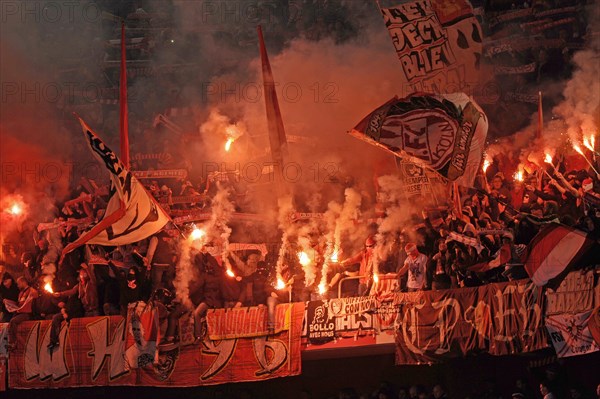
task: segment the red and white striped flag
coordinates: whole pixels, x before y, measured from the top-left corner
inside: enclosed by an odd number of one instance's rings
[[[585,253],[592,246],[593,242],[585,232],[566,226],[553,223],[548,225],[537,234],[529,245],[525,257],[525,268],[534,283],[538,286],[543,286],[553,280],[551,285],[556,285],[559,281],[568,271]]]
[[[86,141],[96,159],[106,166],[110,174],[111,184],[111,195],[103,217],[98,223],[93,224],[75,241],[66,246],[63,250],[61,259],[68,253],[79,246],[86,244],[93,244],[109,246],[126,245],[142,240],[154,234],[163,228],[170,221],[169,217],[133,174],[127,169],[116,155],[91,129],[83,120],[79,118]]]

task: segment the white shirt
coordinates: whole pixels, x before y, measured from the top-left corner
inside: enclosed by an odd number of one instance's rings
[[[426,267],[428,259],[426,255],[420,253],[416,258],[408,257],[405,261],[405,266],[408,266],[408,274],[407,287],[413,289],[423,289],[425,286],[425,281]]]

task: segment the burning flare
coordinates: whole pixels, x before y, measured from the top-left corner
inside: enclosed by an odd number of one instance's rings
[[[50,282],[47,282],[44,286],[44,290],[49,293],[51,294],[54,293],[52,286]]]
[[[548,153],[546,153],[545,156],[544,162],[549,164],[551,165],[553,164],[553,160],[552,156]]]
[[[378,284],[379,282],[379,277],[377,273],[375,273],[374,272],[373,277],[374,284]]]
[[[236,139],[240,137],[243,133],[238,127],[237,125],[233,124],[231,124],[225,128],[227,139],[225,146],[225,151],[229,153],[231,146]]]
[[[520,167],[519,170],[514,173],[513,177],[515,181],[523,182],[524,180],[524,174],[522,169]]]
[[[584,136],[583,139],[583,145],[589,150],[593,152],[594,152],[595,144],[595,138],[594,134],[590,134],[590,136],[588,137]]]
[[[322,295],[326,293],[327,292],[327,288],[326,284],[322,283],[321,282],[318,286],[318,290],[320,295]]]
[[[280,276],[277,280],[277,283],[275,288],[278,290],[280,290],[284,289],[286,285],[284,281],[283,281],[281,277]]]
[[[23,210],[20,204],[16,203],[15,203],[6,211],[9,213],[15,216],[18,216],[22,214]]]
[[[192,240],[193,241],[201,239],[204,237],[205,237],[206,233],[205,231],[196,227],[195,227],[190,235],[190,237]]]
[[[340,251],[336,250],[335,250],[333,254],[331,255],[330,259],[332,263],[337,263],[338,261],[338,252]]]
[[[311,260],[307,253],[302,251],[298,253],[298,257],[300,264],[304,267],[308,266],[311,262]]]
[[[487,157],[484,159],[483,168],[483,172],[486,173],[487,171],[487,170],[491,164],[491,160]]]
[[[231,277],[229,278],[234,278],[235,276],[234,272],[232,270],[228,268],[226,271],[227,276]]]
[[[580,146],[577,144],[573,143],[573,149],[578,153],[583,156],[584,155],[582,150]]]
[[[232,138],[228,138],[227,142],[225,144],[225,151],[228,152],[230,151],[231,146],[234,141],[234,139]]]

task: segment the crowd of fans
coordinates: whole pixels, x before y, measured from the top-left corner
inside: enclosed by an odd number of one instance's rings
[[[551,178],[541,173],[525,176],[523,181],[512,181],[499,169],[501,158],[489,168],[478,188],[463,192],[453,205],[441,210],[426,210],[406,221],[406,227],[395,239],[394,246],[374,269],[377,226],[372,226],[372,235],[366,236],[363,250],[330,267],[328,282],[332,291],[344,276],[358,276],[357,285],[348,284],[343,295],[366,295],[373,286],[373,272],[398,274],[400,290],[407,291],[469,287],[494,282],[527,277],[522,266],[522,253],[537,233],[546,223],[557,222],[583,230],[596,240],[600,237],[600,183],[596,174],[586,170],[566,171],[564,165],[549,171]],[[61,323],[75,317],[125,314],[129,303],[148,300],[159,292],[173,297],[175,272],[179,257],[180,230],[171,225],[144,241],[121,247],[87,246],[71,252],[59,263],[60,254],[65,245],[74,241],[90,222],[101,219],[108,199],[109,189],[86,179],[71,192],[71,199],[50,208],[50,219],[33,221],[53,225],[41,227],[30,224],[22,231],[16,242],[6,243],[5,262],[0,289],[2,322],[10,322],[10,343],[14,345],[17,325],[24,321],[34,319],[51,319],[53,324],[51,346],[56,346]],[[221,259],[218,243],[208,243],[194,254],[191,261],[197,274],[190,288],[190,298],[200,319],[208,308],[265,305],[270,297],[287,300],[288,292],[275,289],[274,272],[278,248],[273,248],[266,257],[259,251],[245,250],[239,254],[232,252],[229,259]],[[210,211],[210,201],[219,185],[227,187],[236,209],[243,211],[247,203],[245,182],[233,173],[214,173],[203,176],[194,175],[183,153],[168,140],[134,140],[152,147],[143,151],[163,154],[149,160],[133,156],[132,170],[187,169],[189,178],[179,179],[144,180],[149,192],[175,217],[197,210]],[[344,18],[335,18],[351,5],[325,1],[319,18],[304,20],[316,25],[303,28],[307,37],[317,40],[328,34],[341,43],[356,34],[357,29]],[[292,300],[310,300],[317,293],[316,286],[306,287],[303,269],[293,254],[288,257],[284,276],[290,287]],[[545,60],[542,48],[539,55],[528,53],[527,57],[540,58],[536,81],[565,72],[548,69],[545,65],[557,66],[556,62]],[[175,340],[175,319],[188,308],[174,306],[168,320],[167,340]],[[319,271],[325,250],[316,238],[312,257]],[[580,38],[583,32],[576,25],[572,32],[562,30],[557,34],[563,39]],[[589,266],[600,258],[597,244],[581,265]],[[227,277],[225,264],[231,264],[236,278]],[[173,197],[194,197],[191,201],[175,203]],[[432,392],[436,399],[443,397],[443,390],[439,387]],[[379,398],[392,397],[396,394],[380,392]],[[317,2],[303,2],[308,11]],[[428,397],[429,392],[417,392],[417,397]],[[404,396],[416,397],[405,389]],[[482,267],[494,262],[496,267]]]
[[[486,283],[526,278],[522,256],[534,236],[548,223],[561,223],[586,233],[597,243],[580,263],[581,267],[595,266],[599,258],[597,241],[600,236],[600,197],[597,176],[584,170],[561,173],[562,165],[547,174],[540,172],[524,177],[522,181],[507,181],[494,162],[488,171],[490,183],[462,192],[461,202],[440,210],[423,210],[422,215],[413,215],[386,254],[375,270],[376,235],[366,237],[364,248],[352,256],[342,256],[339,263],[330,264],[327,281],[330,285],[329,295],[334,295],[341,277],[356,276],[358,285],[345,284],[344,296],[367,295],[373,287],[373,273],[396,275],[402,291],[431,290],[476,286]],[[62,321],[75,317],[126,314],[128,303],[148,300],[152,294],[162,289],[175,296],[175,269],[179,261],[182,232],[170,223],[162,230],[144,241],[120,247],[85,246],[68,254],[59,262],[62,248],[77,238],[87,224],[67,223],[78,220],[97,220],[102,214],[108,190],[97,190],[104,195],[93,195],[80,186],[73,195],[84,200],[77,202],[67,201],[49,229],[36,231],[34,250],[26,239],[11,250],[19,262],[5,262],[0,295],[3,299],[2,320],[9,323],[13,343],[17,324],[29,319],[53,319],[53,342],[55,346]],[[209,308],[266,305],[269,298],[306,301],[319,297],[316,285],[306,286],[303,268],[293,248],[286,260],[282,275],[290,288],[286,290],[276,290],[275,269],[277,247],[270,248],[269,256],[254,248],[231,252],[227,259],[222,259],[222,249],[217,241],[211,241],[191,253],[194,276],[191,280],[190,297],[200,320]],[[323,266],[325,247],[315,230],[311,257],[319,275]],[[175,307],[166,340],[172,341],[175,336],[176,318],[191,308]],[[226,265],[231,265],[235,278],[228,276]],[[161,191],[153,191],[150,183],[150,192],[160,198]],[[378,228],[375,223],[370,226],[374,234]],[[208,213],[211,205],[202,205]]]

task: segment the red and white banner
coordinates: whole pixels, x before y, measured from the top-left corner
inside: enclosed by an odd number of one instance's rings
[[[436,93],[444,93],[462,91],[465,87],[477,84],[479,77],[479,62],[482,52],[482,30],[469,2],[465,0],[449,2],[441,0],[421,0],[407,2],[393,7],[381,9],[385,24],[389,32],[407,82],[413,88],[412,92],[422,91]]]
[[[534,238],[529,245],[525,258],[525,268],[528,274],[534,283],[539,286],[543,286],[551,282],[551,285],[556,285],[560,283],[560,277],[564,277],[568,272],[570,267],[592,246],[593,242],[585,232],[567,226],[556,224],[549,224],[542,229]]]
[[[546,317],[545,323],[558,357],[567,357],[586,354],[598,351],[600,349],[598,345],[595,341],[588,327],[588,321],[592,313],[592,311],[582,313],[572,314],[565,313]]]
[[[399,157],[404,158],[438,172],[442,176],[464,186],[470,187],[479,171],[488,128],[488,120],[482,109],[469,97],[463,93],[455,93],[444,95],[436,95],[416,93],[405,98],[399,99],[395,97],[375,110],[360,121],[350,134],[360,139],[384,149]]]
[[[218,340],[236,338],[243,338],[265,336],[269,335],[268,326],[268,311],[266,306],[257,307],[209,310],[207,314],[207,323],[208,335],[211,340]],[[274,333],[278,333],[290,329],[290,324],[294,321],[292,317],[293,306],[290,304],[281,304],[275,307]]]
[[[200,221],[205,221],[210,219],[212,213],[201,209],[195,210],[172,210],[171,213],[173,217],[173,223],[178,224]],[[245,213],[234,212],[231,216],[231,221],[248,222],[265,222],[265,216],[257,214]]]
[[[147,170],[143,171],[139,170],[130,172],[137,178],[140,179],[160,179],[164,178],[169,179],[183,179],[187,177],[187,170],[183,169],[167,169],[163,170]]]
[[[25,322],[19,326],[16,351],[12,353],[9,365],[9,388],[57,388],[91,386],[117,386],[122,385],[182,387],[257,381],[301,374],[301,335],[304,304],[300,303],[290,306],[289,328],[273,335],[250,338],[236,338],[214,341],[207,339],[199,343],[183,345],[167,351],[160,351],[152,362],[144,356],[134,356],[138,367],[134,367],[126,361],[126,353],[138,344],[130,344],[130,335],[136,340],[137,331],[133,332],[122,317],[101,317],[73,319],[68,327],[63,325],[60,335],[60,346],[51,353],[47,347],[50,339],[50,321]],[[144,332],[139,338],[145,338],[152,339],[152,333]]]
[[[491,284],[474,288],[420,292],[418,297],[403,301],[399,304],[396,322],[396,364],[429,364],[443,361],[453,357],[463,357],[468,354],[485,352],[495,356],[529,352],[547,347],[546,336],[543,326],[543,295],[541,290],[529,281],[522,280],[505,283]]]

